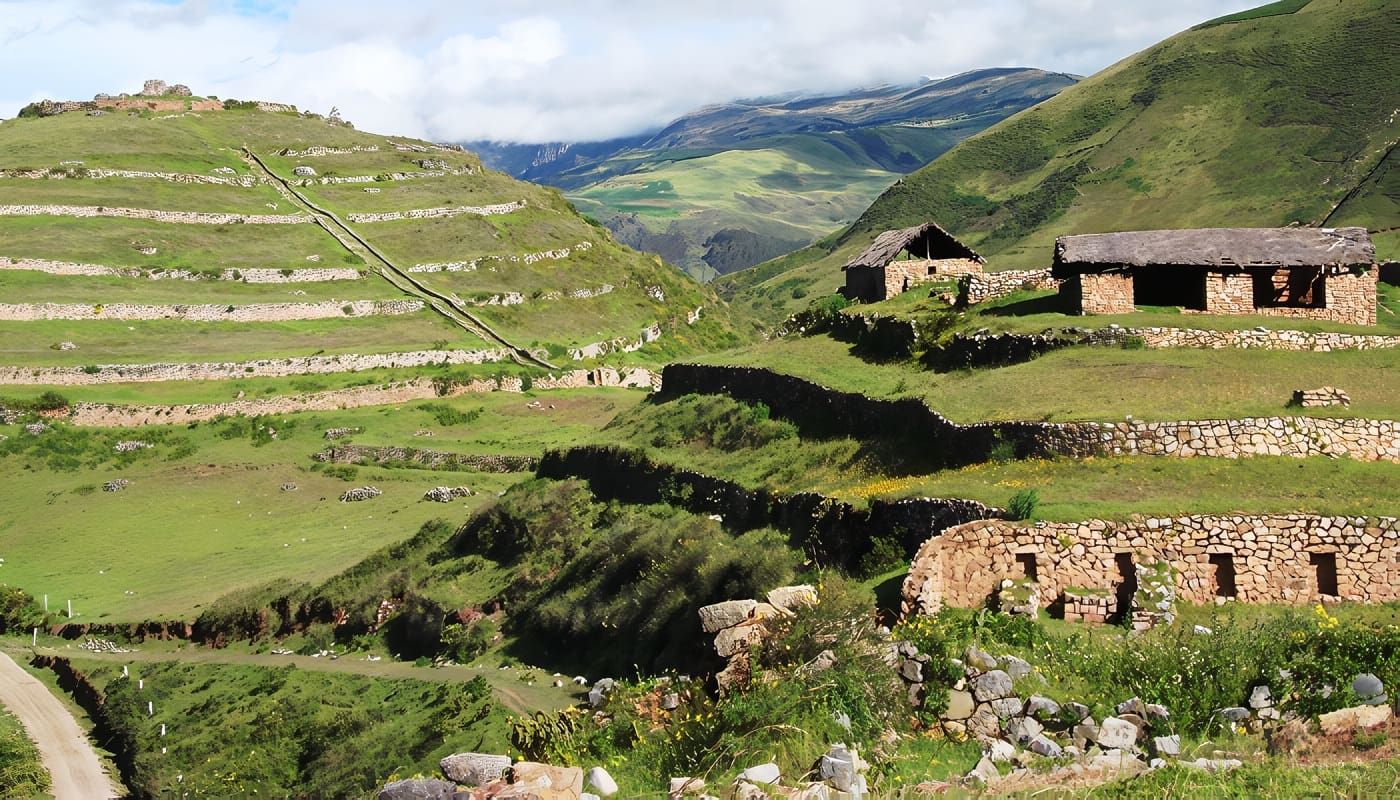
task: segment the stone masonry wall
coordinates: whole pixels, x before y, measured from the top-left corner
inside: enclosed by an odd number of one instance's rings
[[[1306,604],[1329,598],[1380,604],[1400,599],[1400,521],[1393,517],[1337,517],[1295,514],[1266,516],[1191,516],[1171,518],[1136,518],[1126,522],[1095,520],[1077,523],[1016,523],[1000,520],[976,521],[948,528],[921,548],[902,590],[904,613],[932,613],[942,606],[980,607],[1008,580],[1024,580],[1025,560],[1033,557],[1041,599],[1055,599],[1069,589],[1114,590],[1125,580],[1119,558],[1128,553],[1136,564],[1169,563],[1178,599],[1204,604],[1231,595],[1240,601]],[[1336,595],[1321,592],[1335,576]]]
[[[1337,275],[1327,275],[1323,282],[1324,307],[1318,308],[1254,306],[1252,277],[1247,274],[1221,276],[1211,275],[1207,277],[1207,310],[1203,312],[1184,311],[1188,313],[1246,314],[1305,319],[1316,319],[1356,325],[1375,325],[1377,317],[1377,269],[1371,268],[1356,274],[1348,272]]]
[[[999,298],[1024,289],[1033,290],[1057,289],[1061,282],[1052,278],[1049,269],[1039,270],[1009,270],[994,272],[983,272],[969,273],[960,279],[958,303],[962,305],[973,305]]]
[[[982,272],[982,264],[974,259],[951,258],[947,259],[919,259],[892,261],[884,267],[885,299],[898,295],[918,284],[938,281],[969,274]]]
[[[222,380],[256,377],[282,377],[295,375],[338,373],[384,368],[413,368],[422,366],[497,363],[509,360],[509,353],[502,349],[482,350],[428,350],[364,355],[354,354],[312,356],[233,362],[128,364],[109,364],[80,367],[34,367],[0,366],[0,384],[29,385],[90,385],[131,382],[153,382],[191,380]]]
[[[423,301],[416,300],[364,300],[346,301],[332,300],[310,303],[273,303],[233,305],[145,305],[118,303],[97,305],[40,303],[0,304],[0,321],[66,320],[148,320],[169,319],[196,322],[276,322],[344,317],[349,318],[417,313],[425,308]]]
[[[116,217],[149,220],[168,223],[224,225],[229,224],[299,224],[315,222],[314,216],[302,214],[278,215],[251,215],[231,213],[211,213],[95,206],[33,205],[0,205],[0,216],[23,216],[46,215],[86,218],[93,217]]]
[[[1105,273],[1097,274],[1085,273],[1062,284],[1062,290],[1070,293],[1073,306],[1081,314],[1110,314],[1131,313],[1135,311],[1132,277],[1123,273]]]
[[[76,170],[66,168],[62,169],[0,169],[0,177],[7,178],[36,179],[99,179],[108,178],[157,179],[180,184],[198,184],[235,186],[245,188],[253,188],[263,183],[262,179],[249,175],[244,176],[208,175],[94,168]]]
[[[417,264],[406,270],[412,273],[456,272],[475,271],[480,264],[491,261],[502,263],[508,262],[530,264],[546,260],[557,260],[566,258],[573,253],[587,252],[594,245],[590,242],[583,241],[572,247],[567,247],[516,255],[489,255],[461,262],[446,262]]]

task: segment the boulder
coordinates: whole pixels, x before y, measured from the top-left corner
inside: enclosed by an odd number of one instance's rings
[[[1011,677],[1004,671],[995,669],[977,676],[971,681],[973,694],[979,702],[986,702],[991,700],[1010,696],[1014,693],[1014,689]]]
[[[902,678],[906,681],[912,683],[922,683],[924,679],[922,669],[923,665],[919,662],[912,659],[905,659],[900,665],[900,673]]]
[[[1008,698],[1001,698],[990,701],[989,705],[993,711],[1000,719],[1004,720],[1021,715],[1025,704],[1017,697],[1010,697]]]
[[[1015,757],[1017,753],[1015,745],[1002,739],[992,739],[985,743],[984,755],[996,763],[1007,763],[1012,761]]]
[[[670,778],[668,794],[668,800],[678,800],[687,795],[699,795],[704,792],[706,785],[704,779],[687,777]]]
[[[971,717],[976,707],[976,702],[970,693],[960,690],[951,690],[949,694],[948,707],[943,717],[950,720],[963,720]]]
[[[1169,736],[1159,737],[1154,737],[1153,742],[1153,750],[1158,756],[1173,757],[1179,757],[1181,753],[1181,740],[1179,735],[1174,734]]]
[[[1318,720],[1322,733],[1330,735],[1373,727],[1387,722],[1393,716],[1389,705],[1363,705],[1330,712],[1319,716]]]
[[[1052,699],[1034,694],[1026,701],[1025,713],[1043,723],[1058,718],[1061,713],[1061,706]]]
[[[813,586],[807,585],[794,585],[792,586],[779,587],[769,591],[766,596],[767,602],[776,608],[791,612],[801,608],[809,607],[817,603],[817,594]]]
[[[1032,675],[1033,669],[1030,663],[1018,657],[1011,655],[1003,655],[997,658],[1001,666],[1013,679],[1018,679]]]
[[[1000,735],[1000,722],[992,710],[985,706],[980,706],[966,722],[967,732],[973,736],[994,738]]]
[[[1377,706],[1385,704],[1388,699],[1385,693],[1385,688],[1381,680],[1372,673],[1361,673],[1353,680],[1352,687],[1353,692],[1361,701],[1363,705]]]
[[[1042,725],[1030,717],[1016,717],[1007,720],[1003,728],[1004,736],[1007,740],[1019,745],[1025,746],[1036,737],[1042,734],[1044,729]]]
[[[588,694],[589,702],[591,707],[596,708],[602,706],[608,694],[612,691],[615,686],[615,681],[610,678],[602,678],[593,685]]]
[[[513,777],[512,785],[535,789],[547,789],[577,798],[582,794],[583,770],[577,767],[561,767],[535,762],[522,761],[514,764],[512,770]]]
[[[1065,754],[1060,745],[1049,739],[1042,734],[1035,737],[1030,741],[1027,747],[1030,751],[1038,755],[1049,758],[1058,758]]]
[[[999,780],[1001,776],[995,764],[987,756],[983,756],[971,772],[966,776],[969,780],[985,785],[989,785]]]
[[[481,786],[501,779],[506,770],[511,767],[512,761],[509,756],[467,752],[447,756],[440,761],[440,768],[444,776],[458,784],[469,786]]]
[[[846,792],[859,796],[866,793],[866,782],[862,772],[869,767],[864,760],[859,757],[856,751],[847,749],[844,744],[832,744],[827,754],[823,755],[818,766],[818,772],[821,779],[839,791]]]
[[[407,779],[386,784],[376,795],[377,800],[451,800],[457,785],[449,781],[430,779]]]
[[[1270,688],[1266,685],[1255,686],[1251,693],[1248,703],[1250,708],[1255,709],[1270,707],[1274,706],[1273,697]]]
[[[1224,720],[1232,722],[1240,722],[1249,718],[1252,715],[1249,709],[1241,707],[1229,707],[1221,709],[1217,712]]]
[[[598,795],[602,797],[610,797],[618,792],[618,784],[602,766],[595,766],[588,770],[584,779],[587,785],[596,790]]]
[[[1095,740],[1101,748],[1108,749],[1118,748],[1127,750],[1135,746],[1140,729],[1132,723],[1115,717],[1108,717],[1100,724],[1098,734]]]
[[[969,646],[965,653],[963,661],[969,667],[978,671],[985,672],[997,669],[999,666],[997,659],[974,646]]]
[[[717,654],[725,658],[746,651],[752,645],[761,642],[766,633],[766,629],[761,625],[756,623],[724,628],[716,635],[714,644]]]
[[[736,778],[736,782],[741,781],[763,784],[774,784],[778,782],[781,776],[781,770],[776,763],[771,762],[746,768]]]
[[[714,633],[733,626],[747,620],[757,605],[756,601],[749,599],[727,601],[702,607],[698,611],[701,620],[702,628],[706,633]]]

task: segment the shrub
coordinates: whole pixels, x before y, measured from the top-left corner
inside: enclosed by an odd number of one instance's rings
[[[1028,488],[1018,492],[1009,499],[1007,506],[1008,519],[1015,520],[1028,520],[1033,519],[1040,501],[1037,488]]]

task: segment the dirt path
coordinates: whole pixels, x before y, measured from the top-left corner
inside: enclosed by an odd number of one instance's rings
[[[37,745],[43,764],[52,777],[52,793],[57,800],[96,800],[123,796],[117,786],[104,772],[98,757],[72,716],[44,685],[17,665],[8,655],[0,651],[0,702],[20,719],[29,736]]]

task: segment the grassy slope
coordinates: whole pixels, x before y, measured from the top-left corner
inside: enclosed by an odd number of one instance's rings
[[[1246,20],[1182,33],[1100,72],[1051,99],[980,134],[890,188],[845,234],[835,256],[817,247],[735,277],[721,294],[755,294],[790,279],[817,293],[840,281],[839,265],[880,231],[934,219],[989,257],[993,269],[1047,266],[1055,236],[1069,233],[1179,227],[1317,224],[1373,170],[1395,137],[1393,77],[1400,69],[1393,43],[1400,25],[1383,0],[1346,0],[1340,3],[1310,3],[1295,13]],[[1357,205],[1346,220],[1373,228],[1393,228],[1400,220],[1393,197]],[[773,277],[777,271],[797,269],[791,276]],[[759,302],[758,312],[769,311],[770,302]]]

